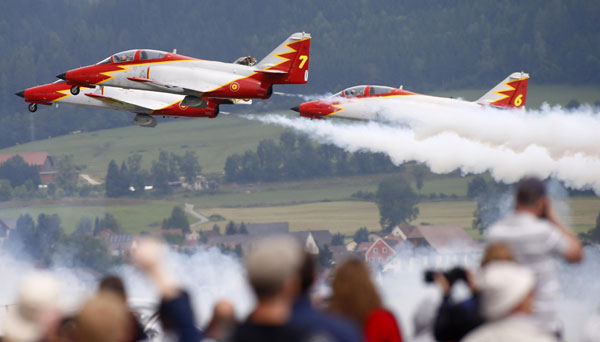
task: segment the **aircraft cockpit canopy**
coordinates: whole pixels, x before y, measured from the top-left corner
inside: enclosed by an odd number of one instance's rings
[[[140,50],[140,60],[159,59],[163,58],[163,57],[168,53],[163,51],[144,49],[146,50]]]
[[[348,88],[337,93],[330,97],[352,97],[366,95],[374,95],[391,93],[395,88],[386,86],[366,86],[356,86]],[[367,90],[368,87],[368,92]]]
[[[97,64],[101,64],[120,63],[133,61],[138,60],[143,60],[160,59],[164,57],[168,52],[146,49],[142,50],[131,50],[120,52],[97,63]]]
[[[365,90],[366,86],[357,86],[349,88],[343,90],[344,97],[351,97],[364,95]]]
[[[385,94],[390,93],[395,89],[393,87],[383,86],[370,86],[369,91],[369,95]]]
[[[137,52],[137,50],[130,50],[122,52],[116,54],[112,57],[113,61],[113,63],[119,63],[133,61]]]

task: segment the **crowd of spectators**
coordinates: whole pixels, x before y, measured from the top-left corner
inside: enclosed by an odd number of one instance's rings
[[[199,329],[189,294],[177,284],[163,263],[165,249],[160,242],[153,240],[142,241],[131,257],[131,262],[152,282],[161,299],[155,312],[162,327],[161,341],[198,342],[284,341],[289,342],[349,342],[454,341],[477,342],[500,341],[561,341],[563,329],[557,317],[555,301],[559,291],[554,262],[555,256],[570,262],[579,262],[583,257],[581,243],[568,227],[559,220],[552,209],[543,183],[535,178],[524,178],[517,187],[515,211],[489,228],[485,236],[486,246],[479,270],[458,269],[432,272],[432,281],[438,285],[443,296],[440,304],[427,297],[418,305],[413,318],[412,336],[408,336],[380,294],[367,265],[360,259],[348,259],[335,269],[331,280],[330,295],[315,297],[312,290],[317,276],[315,261],[294,239],[287,236],[270,236],[256,243],[245,257],[247,280],[257,300],[249,315],[238,321],[235,312],[235,304],[224,300],[217,302],[208,326]],[[72,315],[65,315],[59,304],[58,282],[46,273],[37,272],[26,277],[20,287],[15,309],[4,319],[1,342],[113,342],[144,341],[153,339],[144,328],[137,313],[128,308],[127,294],[122,281],[116,276],[105,277],[100,283],[97,292]],[[599,317],[592,317],[582,333],[585,342],[600,341]],[[453,296],[454,284],[463,282],[470,291],[467,297],[457,301]]]

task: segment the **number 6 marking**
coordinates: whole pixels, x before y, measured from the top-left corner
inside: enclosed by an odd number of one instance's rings
[[[308,60],[308,56],[306,55],[302,55],[300,56],[299,57],[299,58],[301,61],[299,65],[299,68],[302,69],[305,64]]]
[[[523,94],[519,94],[515,99],[514,102],[513,102],[516,107],[520,106],[522,104],[523,100],[522,101]]]

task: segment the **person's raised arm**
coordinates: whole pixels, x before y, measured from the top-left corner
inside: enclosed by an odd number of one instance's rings
[[[581,242],[578,237],[573,230],[561,221],[555,213],[548,202],[546,202],[545,209],[545,216],[549,222],[556,226],[566,239],[567,241],[567,248],[563,251],[562,255],[565,260],[572,263],[581,261],[583,257],[583,247]]]

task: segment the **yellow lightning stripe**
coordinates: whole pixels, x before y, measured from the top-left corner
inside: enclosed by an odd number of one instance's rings
[[[108,77],[110,77],[106,79],[95,84],[100,84],[110,80],[114,78],[116,76],[112,75],[112,74],[120,72],[125,71],[131,70],[131,67],[139,66],[144,65],[151,65],[169,63],[180,62],[184,62],[201,61],[203,60],[197,59],[192,59],[190,60],[187,59],[183,60],[175,60],[155,62],[141,63],[125,65],[115,65],[121,69],[117,70],[102,72],[100,74]]]
[[[350,99],[351,101],[362,100],[372,99],[381,98],[402,97],[411,96],[421,96],[421,94],[398,94],[394,95],[388,95],[384,96],[370,97],[352,98]],[[326,116],[330,116],[340,112],[346,109],[347,108],[342,107],[342,104],[336,104],[331,106],[338,108],[340,108],[338,110],[329,114],[325,115]]]
[[[57,92],[62,94],[65,95],[50,102],[55,102],[65,98],[72,95],[70,92],[70,89],[64,89],[66,90],[57,91]]]
[[[492,103],[499,102],[511,96],[509,95],[504,94],[501,92],[513,91],[517,89],[513,87],[508,83],[519,82],[529,78],[527,77],[523,78],[514,80],[504,83],[503,84],[508,87],[508,89],[496,91],[492,92],[494,93],[501,96],[502,97],[498,99],[493,101]]]
[[[289,51],[283,52],[275,55],[275,57],[277,57],[283,59],[282,61],[265,69],[266,70],[274,68],[292,59],[286,57],[280,56],[282,55],[297,52],[297,50],[289,46],[292,44],[295,44],[306,40],[310,40],[312,38],[310,37],[306,37],[308,38],[303,38],[283,45],[289,49]]]
[[[264,69],[262,70],[267,70],[273,68],[290,60],[289,58],[283,57],[279,55],[281,55],[290,53],[298,51],[294,49],[289,46],[290,44],[294,44],[302,41],[311,39],[311,37],[307,37],[307,38],[300,39],[286,44],[284,44],[289,50],[290,51],[280,53],[275,55],[275,57],[282,58],[283,60],[281,62],[271,66]],[[209,93],[216,90],[229,85],[232,83],[243,79],[250,78],[258,73],[259,72],[254,72],[249,75],[238,78],[223,84],[212,89],[202,93],[202,94]]]
[[[183,98],[182,100],[178,100],[170,104],[163,107],[158,108],[153,110],[153,112],[154,112],[167,108],[183,101]]]

